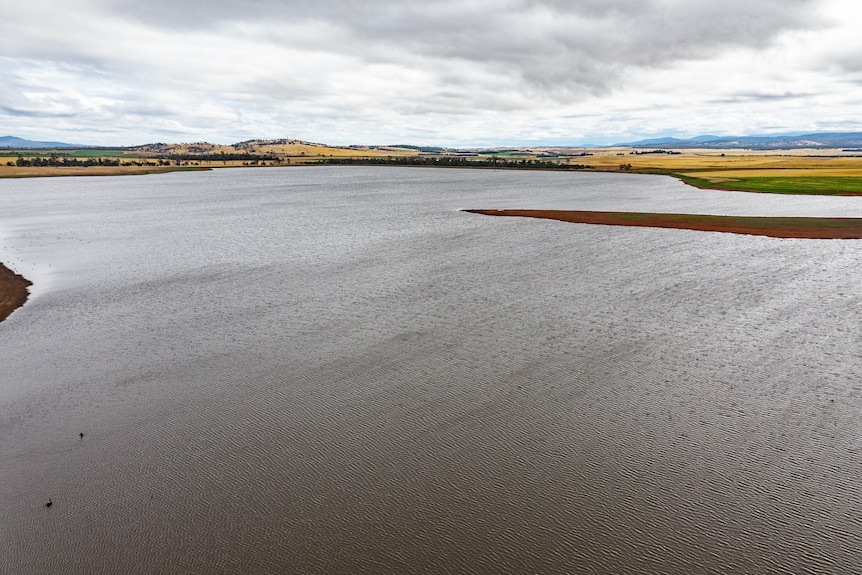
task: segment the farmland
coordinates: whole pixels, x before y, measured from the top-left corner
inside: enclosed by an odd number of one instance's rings
[[[319,164],[375,164],[528,169],[570,169],[670,175],[698,188],[786,194],[862,195],[862,157],[852,151],[834,150],[648,150],[625,148],[512,147],[492,149],[456,149],[409,146],[332,146],[298,140],[281,139],[277,140],[252,140],[224,146],[204,142],[176,144],[159,143],[123,148],[105,148],[0,150],[0,177],[29,177],[75,175],[116,175],[158,173],[168,171],[239,167],[293,166]]]

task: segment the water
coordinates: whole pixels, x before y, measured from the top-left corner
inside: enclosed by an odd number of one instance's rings
[[[862,285],[858,282],[859,241],[778,239],[686,231],[592,226],[467,214],[461,208],[555,208],[775,215],[862,216],[857,198],[807,198],[701,191],[660,176],[336,167],[236,170],[137,177],[0,180],[0,259],[35,282],[32,300],[0,325],[0,571],[15,575],[37,573],[848,573],[861,564],[862,362]]]

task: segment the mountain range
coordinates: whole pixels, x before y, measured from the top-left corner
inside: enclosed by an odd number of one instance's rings
[[[646,147],[665,147],[677,149],[703,148],[714,149],[745,149],[768,150],[810,148],[815,149],[829,149],[862,148],[862,132],[845,133],[786,134],[757,136],[720,136],[704,135],[686,139],[681,139],[670,137],[649,139],[626,143],[616,144],[620,146],[641,148]]]
[[[0,148],[69,148],[80,147],[73,144],[70,144],[58,142],[50,142],[34,141],[11,136],[2,136],[0,139]]]

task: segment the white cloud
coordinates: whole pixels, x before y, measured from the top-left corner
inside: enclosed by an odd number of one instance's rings
[[[0,31],[0,131],[33,138],[125,145],[154,140],[209,140],[231,142],[254,137],[295,137],[333,143],[407,142],[458,145],[540,140],[581,142],[631,139],[652,134],[742,133],[779,129],[794,130],[859,125],[862,115],[853,104],[862,94],[862,66],[858,10],[852,2],[833,0],[742,1],[680,0],[488,0],[283,2],[171,1],[136,2],[100,0],[54,3],[35,0],[5,11]]]

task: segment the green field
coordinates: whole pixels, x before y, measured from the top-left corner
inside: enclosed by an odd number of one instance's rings
[[[72,157],[121,157],[127,154],[123,150],[112,150],[108,149],[104,150],[94,149],[84,149],[80,150],[74,150],[68,154]]]
[[[789,194],[826,195],[862,195],[862,177],[813,176],[777,177],[745,177],[727,181],[718,182],[686,175],[676,174],[670,174],[681,179],[688,184],[699,188],[766,193]]]

